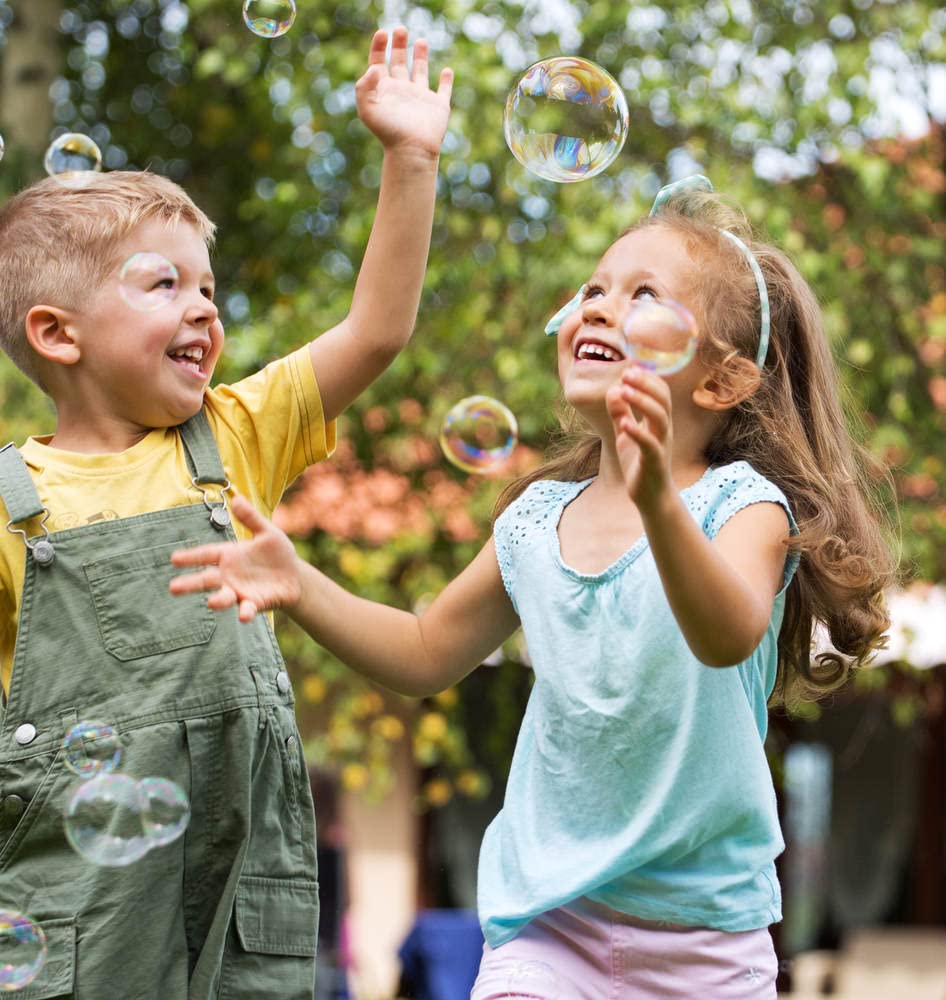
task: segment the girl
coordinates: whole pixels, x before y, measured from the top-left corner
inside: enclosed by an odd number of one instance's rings
[[[784,847],[764,749],[768,701],[841,681],[846,661],[834,653],[809,665],[812,627],[823,622],[838,653],[859,665],[880,643],[887,623],[882,596],[893,567],[838,400],[834,369],[814,296],[784,254],[752,239],[744,217],[713,195],[704,177],[663,189],[651,214],[611,245],[579,295],[552,320],[564,397],[581,428],[548,464],[505,489],[490,541],[420,617],[353,597],[296,557],[290,541],[239,497],[232,510],[256,535],[250,542],[199,547],[174,554],[176,565],[206,568],[173,581],[175,593],[211,589],[210,607],[238,606],[241,620],[281,605],[319,642],[355,669],[402,694],[426,696],[458,682],[522,625],[536,674],[510,771],[503,808],[485,833],[479,862],[478,907],[487,944],[473,998],[712,1000],[775,997],[776,959],[767,926],[782,917],[774,860]],[[678,300],[696,315],[701,331],[696,359],[665,379],[625,361],[619,331],[632,301],[649,298]]]

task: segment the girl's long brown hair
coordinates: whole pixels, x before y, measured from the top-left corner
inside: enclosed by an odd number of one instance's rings
[[[895,561],[889,541],[886,510],[877,484],[888,481],[856,439],[843,411],[839,381],[815,296],[785,253],[753,238],[745,216],[712,193],[684,192],[663,208],[659,214],[632,227],[667,226],[682,234],[694,264],[694,304],[703,324],[699,358],[723,381],[734,376],[733,359],[757,357],[761,313],[757,285],[743,253],[719,231],[727,228],[751,247],[765,278],[771,309],[771,336],[758,390],[732,409],[707,448],[706,461],[717,465],[743,460],[783,490],[801,531],[789,544],[802,558],[787,592],[784,617],[778,641],[778,672],[772,702],[789,706],[834,688],[884,644],[889,622],[883,593],[895,577]],[[577,481],[597,474],[601,442],[567,407],[562,416],[562,432],[545,464],[509,485],[498,498],[494,517],[537,479]],[[812,655],[813,629],[821,625],[834,651]]]

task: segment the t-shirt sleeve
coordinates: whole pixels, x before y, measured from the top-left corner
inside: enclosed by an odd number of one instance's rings
[[[517,514],[517,506],[520,498],[517,498],[501,513],[494,523],[493,528],[493,538],[497,561],[505,589],[515,609],[518,613],[515,595],[515,559],[513,539]]]
[[[704,531],[710,539],[714,538],[728,520],[741,510],[755,503],[770,502],[780,505],[787,515],[791,535],[797,535],[799,530],[786,496],[780,488],[757,472],[746,462],[737,462],[720,470],[718,492],[704,522]],[[798,566],[800,559],[799,553],[790,550],[787,555],[783,574],[782,591],[788,586]]]
[[[335,422],[325,423],[318,386],[306,345],[236,384],[217,386],[206,394],[205,401],[208,415],[224,465],[236,489],[244,493],[268,515],[273,511],[288,486],[306,467],[327,457],[334,451],[336,440]]]

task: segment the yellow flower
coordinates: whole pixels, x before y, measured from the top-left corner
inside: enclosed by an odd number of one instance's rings
[[[322,678],[314,674],[309,674],[303,679],[302,688],[303,699],[308,702],[315,704],[319,703],[324,699],[326,692],[326,685]]]
[[[400,719],[392,715],[382,715],[373,721],[371,725],[372,731],[386,740],[393,742],[401,738],[404,734],[404,726]]]
[[[445,779],[441,778],[430,780],[424,787],[424,795],[428,803],[433,806],[443,806],[452,798],[453,791],[449,782]]]
[[[442,714],[438,712],[427,712],[420,718],[417,729],[417,734],[419,738],[436,742],[443,740],[447,733],[448,729],[448,725],[446,717]]]
[[[368,785],[369,775],[368,769],[364,765],[357,763],[350,763],[343,767],[341,773],[341,781],[342,785],[346,790],[356,792],[362,790]]]
[[[441,707],[445,709],[449,709],[453,707],[457,704],[459,697],[456,689],[452,687],[444,690],[435,695],[433,700]]]

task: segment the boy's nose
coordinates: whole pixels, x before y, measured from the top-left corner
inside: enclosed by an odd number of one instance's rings
[[[187,315],[190,321],[196,324],[205,325],[210,325],[218,318],[219,312],[218,308],[214,302],[202,295],[188,307]]]

